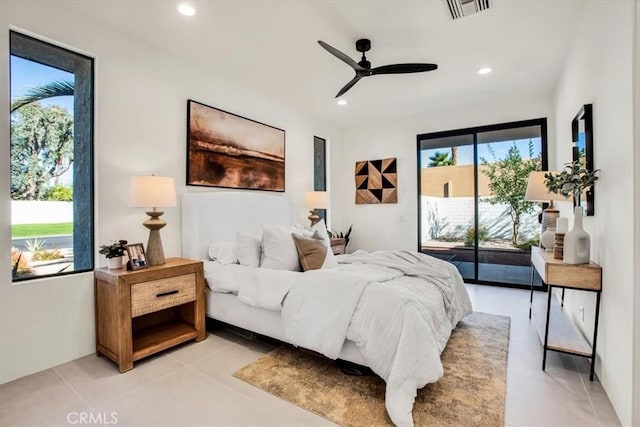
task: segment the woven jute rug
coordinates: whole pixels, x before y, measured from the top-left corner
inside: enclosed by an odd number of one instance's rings
[[[507,360],[511,318],[474,312],[458,324],[442,354],[445,375],[436,383],[427,385],[418,392],[413,410],[415,426],[504,426]],[[234,376],[263,390],[319,415],[339,425],[352,427],[393,425],[384,408],[385,382],[377,376],[347,376],[330,360],[292,347],[283,345],[236,372]]]

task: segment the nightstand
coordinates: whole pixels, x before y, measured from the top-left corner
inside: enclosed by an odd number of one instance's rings
[[[95,269],[96,351],[98,355],[104,355],[118,365],[120,372],[125,372],[133,368],[133,362],[176,345],[194,339],[199,342],[206,338],[205,321],[204,276],[202,262],[179,258],[168,258],[165,264],[134,271],[123,269],[110,270],[106,268]]]
[[[346,252],[346,242],[344,238],[331,238],[331,247],[334,254],[335,255],[345,254]]]

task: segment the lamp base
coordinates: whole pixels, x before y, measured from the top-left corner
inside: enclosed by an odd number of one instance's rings
[[[310,214],[308,217],[311,223],[311,226],[314,226],[320,219],[319,215],[317,214],[317,210],[313,209],[315,210],[310,210]]]
[[[159,230],[151,230],[149,234],[149,239],[148,239],[146,255],[147,257],[148,265],[152,266],[165,264],[165,259],[160,235]]]
[[[165,264],[165,259],[159,230],[165,226],[167,223],[159,218],[165,212],[155,211],[145,212],[151,217],[144,222],[143,225],[150,230],[146,251],[148,265],[152,266]]]
[[[550,206],[542,212],[541,235],[547,228],[554,228],[555,230],[556,224],[556,219],[560,217],[559,211],[552,206]]]

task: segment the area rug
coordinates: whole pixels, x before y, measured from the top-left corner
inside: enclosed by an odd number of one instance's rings
[[[413,410],[415,426],[504,426],[507,360],[511,318],[474,312],[458,324],[442,354],[445,375],[437,382],[426,386],[418,392]],[[384,403],[385,382],[377,376],[347,376],[331,360],[289,346],[283,345],[236,372],[234,376],[267,392],[317,414],[339,425],[351,427],[393,425],[386,412]]]

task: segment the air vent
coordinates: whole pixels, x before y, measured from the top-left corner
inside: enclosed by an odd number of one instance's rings
[[[457,19],[477,13],[488,9],[494,6],[492,0],[444,0],[447,4],[448,8],[453,19]]]

